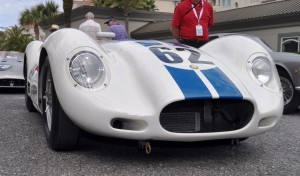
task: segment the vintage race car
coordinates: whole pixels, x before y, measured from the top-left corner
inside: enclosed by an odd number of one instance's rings
[[[0,51],[0,88],[24,88],[25,86],[25,82],[23,74],[23,64],[24,54],[19,52],[13,51]]]
[[[213,41],[198,49],[175,43],[169,43],[157,41],[138,41],[134,40],[122,41],[103,40],[95,41],[81,31],[74,29],[62,29],[50,35],[44,43],[37,41],[32,42],[27,46],[25,56],[26,98],[26,105],[29,111],[37,110],[45,116],[45,135],[50,147],[55,150],[67,150],[75,148],[80,136],[80,131],[84,130],[97,135],[135,140],[146,142],[146,150],[150,148],[147,141],[155,140],[188,142],[197,141],[225,139],[243,139],[263,133],[275,126],[282,116],[283,108],[283,96],[278,74],[272,58],[262,46],[250,39],[242,36],[234,36],[224,37]],[[99,37],[104,37],[108,33],[99,33]]]

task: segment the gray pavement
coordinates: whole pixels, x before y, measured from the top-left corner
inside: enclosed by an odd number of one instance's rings
[[[30,176],[39,175],[74,175],[78,176],[85,175],[114,175],[118,176],[125,175],[164,175],[168,176],[172,175],[199,175],[203,176],[207,175],[211,176],[230,175],[249,175],[300,176],[300,111],[284,116],[278,125],[273,129],[262,135],[250,138],[236,146],[214,143],[194,143],[190,144],[172,143],[164,143],[158,142],[153,144],[153,152],[151,156],[145,156],[143,152],[137,150],[137,141],[118,140],[87,135],[80,142],[78,150],[69,152],[55,152],[48,148],[44,135],[42,116],[37,113],[29,113],[26,109],[22,92],[0,91],[0,175],[26,175]]]

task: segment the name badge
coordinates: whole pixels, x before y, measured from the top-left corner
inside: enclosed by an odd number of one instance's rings
[[[203,29],[202,25],[197,25],[196,28],[196,36],[203,36]]]

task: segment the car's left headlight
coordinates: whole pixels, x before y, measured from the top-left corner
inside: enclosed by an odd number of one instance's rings
[[[80,52],[72,57],[71,62],[70,60],[69,68],[71,75],[76,82],[84,87],[89,88],[93,87],[93,85],[97,83],[97,82],[104,74],[105,70],[104,65],[100,58],[95,54],[91,52],[82,51],[84,52]]]
[[[12,66],[13,65],[5,64],[0,64],[0,71],[5,71],[11,68]]]

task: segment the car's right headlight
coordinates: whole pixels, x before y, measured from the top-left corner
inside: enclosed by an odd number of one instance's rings
[[[84,87],[89,88],[93,87],[97,82],[104,74],[105,70],[104,65],[99,57],[95,54],[91,52],[84,51],[82,52],[77,53],[79,54],[74,55],[70,62],[69,67],[69,68],[71,75],[76,82]]]
[[[261,83],[265,85],[271,81],[273,73],[272,70],[270,60],[269,62],[268,58],[260,56],[260,57],[255,58],[252,62],[252,71],[257,80]]]
[[[251,55],[248,61],[247,68],[248,66],[248,71],[251,77],[259,84],[263,87],[276,92],[280,92],[281,87],[279,79],[279,77],[275,75],[278,74],[276,71],[275,65],[271,57],[268,55],[264,53],[256,53],[252,55]]]

